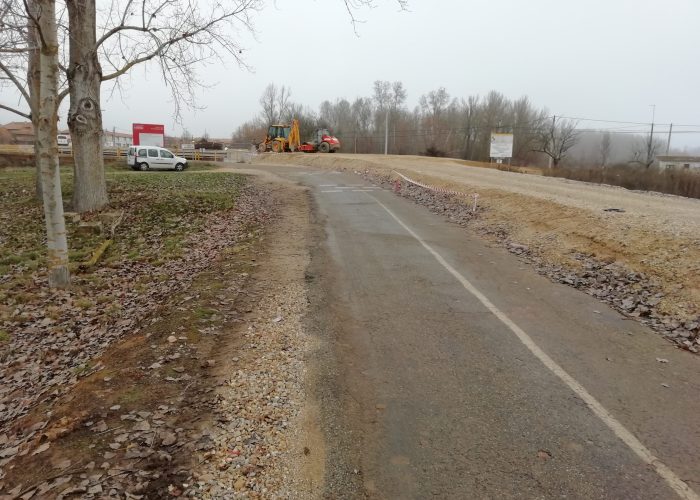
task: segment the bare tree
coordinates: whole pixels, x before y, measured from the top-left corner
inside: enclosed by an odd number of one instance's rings
[[[276,123],[278,115],[277,100],[278,93],[276,85],[273,83],[269,83],[265,89],[259,100],[259,102],[262,108],[261,114],[264,121],[268,125]]]
[[[363,7],[369,8],[373,8],[376,4],[375,0],[343,0],[347,11],[349,15],[354,28],[357,35],[357,24],[363,22],[355,16],[355,11]],[[395,0],[400,10],[408,10],[408,0]]]
[[[68,13],[70,37],[69,50],[69,65],[67,69],[67,78],[69,83],[70,105],[67,121],[71,136],[74,161],[74,185],[72,201],[73,210],[84,212],[99,209],[108,204],[108,198],[103,160],[103,131],[100,92],[103,74],[98,55],[95,0],[66,0]]]
[[[283,85],[278,89],[277,100],[277,107],[278,119],[281,120],[288,114],[290,102],[291,92],[290,88]]]
[[[17,104],[5,100],[6,93],[3,97],[4,102],[0,102],[0,108],[11,112],[26,119],[32,119],[32,111],[36,116],[39,81],[38,76],[38,65],[40,53],[40,49],[34,42],[37,28],[35,22],[28,14],[28,9],[37,10],[33,0],[29,1],[25,6],[20,6],[19,2],[11,0],[1,0],[0,5],[0,88],[14,89],[19,93],[20,98]],[[30,90],[28,80],[32,74],[37,78],[33,81],[33,99],[30,95]],[[35,72],[31,74],[26,70],[31,53],[33,65],[32,70]]]
[[[399,81],[394,81],[391,85],[392,94],[390,99],[392,110],[398,110],[405,102],[407,97],[407,93],[404,87],[403,88],[403,83]]]
[[[278,87],[275,83],[270,83],[265,88],[259,100],[262,109],[261,114],[262,120],[268,125],[280,122],[281,120],[290,119],[290,107],[293,105],[290,100],[291,94],[291,89],[283,85]]]
[[[376,80],[373,85],[373,100],[378,110],[381,112],[385,111],[390,105],[392,99],[391,82]]]
[[[658,152],[664,146],[660,140],[654,138],[651,133],[637,140],[632,149],[632,158],[629,163],[641,165],[647,169],[654,164]]]
[[[547,118],[547,112],[544,110],[538,110],[534,108],[527,97],[524,96],[513,102],[511,108],[510,124],[507,124],[512,131],[514,135],[513,158],[522,162],[526,162],[533,149],[537,142],[537,135],[534,131],[533,127],[540,123],[544,123]]]
[[[390,120],[393,131],[392,133],[393,137],[393,152],[396,153],[396,139],[397,115],[406,101],[407,94],[402,82],[396,81],[391,84],[392,93],[390,103],[390,113],[391,117]]]
[[[39,69],[40,54],[41,46],[34,41],[39,39],[37,23],[28,13],[37,10],[35,0],[29,0],[25,5],[9,0],[0,1],[0,90],[4,87],[18,92],[19,96],[18,104],[0,103],[0,109],[4,109],[31,121],[35,132],[35,148],[39,147],[37,141],[39,97],[40,74]],[[41,177],[38,156],[35,156],[36,178],[36,190],[37,198],[41,201]]]
[[[38,36],[34,43],[40,43],[39,70],[40,77],[37,140],[39,147],[39,162],[41,173],[42,191],[47,237],[47,264],[49,272],[49,286],[62,287],[69,285],[70,279],[68,264],[68,250],[62,199],[57,140],[58,123],[59,49],[55,9],[55,0],[36,0],[36,10],[29,13],[36,23]]]
[[[434,147],[439,131],[442,116],[450,101],[450,97],[445,88],[441,87],[436,90],[431,91],[427,94],[421,96],[419,100],[419,104],[427,121],[427,127],[429,131],[428,137],[429,137],[430,146]]]
[[[537,143],[533,150],[545,154],[551,158],[553,167],[558,167],[560,163],[566,156],[569,150],[575,145],[578,140],[577,122],[565,119],[559,119],[558,123],[555,115],[552,120],[550,125],[543,124],[539,127]]]
[[[3,108],[31,119],[35,127],[35,146],[37,150],[38,181],[41,188],[46,231],[48,279],[50,287],[63,287],[69,285],[68,251],[59,168],[57,139],[59,95],[59,47],[55,0],[28,0],[22,3],[9,1],[0,3],[0,19],[2,23],[0,34],[0,70],[4,76],[3,83],[12,85],[19,92],[30,111],[28,115],[13,107],[3,104]]]
[[[372,121],[372,101],[368,98],[357,98],[351,106],[352,113],[355,131],[365,134],[369,133]]]

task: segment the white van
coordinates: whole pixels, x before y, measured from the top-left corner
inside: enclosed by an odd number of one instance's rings
[[[182,171],[188,167],[187,159],[176,156],[170,151],[164,148],[155,146],[130,146],[127,152],[127,165],[134,170],[146,171],[151,169],[156,170],[169,170]]]
[[[57,146],[65,148],[70,146],[70,135],[64,134],[58,134],[57,137]]]

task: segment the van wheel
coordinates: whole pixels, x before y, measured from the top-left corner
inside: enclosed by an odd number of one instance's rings
[[[149,170],[149,166],[148,164],[144,162],[139,165],[139,169],[142,171],[146,171]]]
[[[179,172],[183,171],[184,167],[182,163],[177,163],[174,168],[175,171]]]

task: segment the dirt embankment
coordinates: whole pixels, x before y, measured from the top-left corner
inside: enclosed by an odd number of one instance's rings
[[[475,228],[506,243],[517,242],[548,264],[579,270],[583,264],[582,255],[604,264],[613,264],[629,272],[642,274],[658,293],[655,309],[661,314],[675,318],[681,329],[686,322],[694,323],[700,313],[700,200],[643,192],[635,192],[621,188],[471,166],[466,161],[419,157],[368,155],[289,155],[261,155],[254,161],[280,164],[309,165],[320,168],[350,170],[397,178],[394,172],[399,172],[420,182],[469,194],[478,193],[480,216],[472,223]],[[464,197],[465,202],[472,203],[471,197]]]

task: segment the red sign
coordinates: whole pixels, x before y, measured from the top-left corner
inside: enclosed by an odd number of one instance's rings
[[[148,124],[134,123],[132,127],[133,131],[133,145],[146,145],[163,146],[164,134],[164,125],[160,124]]]

